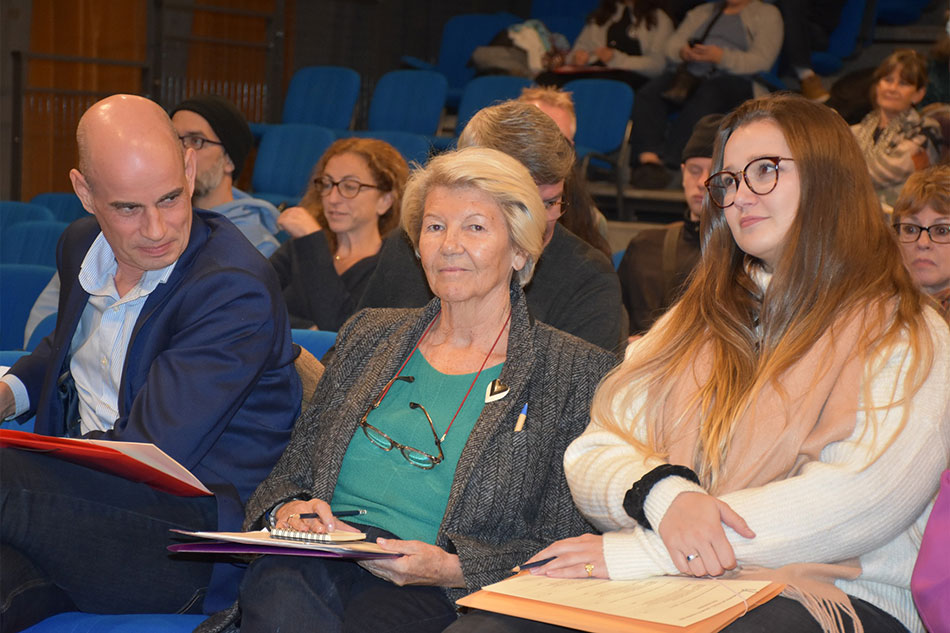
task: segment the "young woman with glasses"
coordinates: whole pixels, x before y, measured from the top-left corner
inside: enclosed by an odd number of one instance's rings
[[[355,310],[365,287],[376,266],[383,237],[398,224],[401,197],[408,174],[408,166],[397,150],[383,141],[366,138],[346,138],[333,143],[314,167],[311,183],[301,201],[301,206],[288,209],[281,214],[278,224],[293,236],[271,256],[270,260],[279,277],[290,315],[292,327],[336,331]]]
[[[591,425],[565,452],[565,470],[576,504],[604,534],[561,540],[533,558],[558,557],[531,572],[557,577],[632,579],[678,573],[696,576],[753,575],[786,583],[785,594],[757,607],[724,629],[730,633],[852,631],[857,618],[866,633],[924,632],[908,586],[924,522],[946,463],[950,410],[950,330],[925,301],[904,268],[892,230],[884,220],[859,149],[845,122],[834,111],[796,95],[780,94],[746,102],[720,123],[701,228],[704,254],[682,297],[646,335],[628,347],[626,360],[605,378],[594,397]],[[483,615],[498,625],[470,629],[482,632],[556,630],[549,626]]]
[[[317,532],[360,529],[399,558],[355,562],[291,556],[264,556],[251,564],[241,587],[239,606],[205,625],[203,631],[224,630],[228,621],[238,624],[242,633],[265,631],[440,632],[458,617],[453,600],[509,575],[510,569],[557,539],[582,534],[590,528],[572,502],[563,471],[562,452],[587,424],[591,399],[599,379],[617,362],[613,354],[530,318],[523,292],[542,250],[546,213],[537,186],[522,163],[496,150],[473,147],[438,156],[411,176],[404,195],[402,224],[416,249],[435,299],[421,309],[368,309],[359,312],[343,326],[311,405],[296,424],[294,435],[280,462],[248,502],[245,528],[258,529],[269,522],[277,528]],[[336,513],[361,510],[359,524],[341,521]]]
[[[906,267],[920,287],[937,302],[944,317],[950,322],[950,165],[939,165],[913,174],[907,181],[894,207],[892,219]]]

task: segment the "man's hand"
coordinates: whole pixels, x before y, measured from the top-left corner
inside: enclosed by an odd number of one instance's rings
[[[5,419],[11,416],[15,412],[16,406],[13,391],[6,383],[0,382],[0,419]]]

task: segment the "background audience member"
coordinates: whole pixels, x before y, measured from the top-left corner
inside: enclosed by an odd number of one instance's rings
[[[423,310],[362,310],[344,325],[312,404],[297,424],[291,445],[249,503],[245,528],[258,529],[270,520],[277,527],[316,532],[363,529],[385,549],[404,556],[363,562],[290,556],[262,556],[251,564],[240,593],[240,605],[204,624],[200,631],[220,631],[239,614],[241,633],[327,630],[440,632],[458,617],[454,600],[508,575],[509,569],[556,538],[581,533],[588,528],[571,501],[561,459],[568,442],[584,429],[597,380],[616,362],[611,354],[530,318],[521,287],[529,281],[542,248],[546,214],[537,187],[525,167],[500,151],[475,147],[439,155],[412,176],[404,194],[403,225],[419,255],[434,298]],[[333,513],[365,508],[359,527],[339,521]],[[300,519],[302,512],[318,512],[320,519]]]
[[[292,327],[336,331],[355,310],[370,277],[376,268],[383,237],[398,225],[402,192],[408,175],[408,166],[398,151],[386,142],[375,139],[353,137],[335,141],[327,150],[314,168],[311,182],[300,205],[314,216],[316,226],[324,227],[286,241],[270,259],[278,275],[290,315]]]
[[[813,52],[826,50],[830,42],[830,36],[839,23],[841,12],[846,0],[777,0],[777,5],[782,14],[784,33],[782,52],[784,65],[800,80],[801,93],[808,99],[820,102],[829,100],[830,94],[823,86],[821,78],[812,69],[811,57]]]
[[[278,211],[270,202],[252,197],[234,187],[253,144],[253,136],[244,116],[230,101],[213,94],[204,94],[185,100],[171,110],[172,121],[184,146],[195,151],[197,167],[192,203],[194,207],[216,211],[231,220],[262,254],[270,257],[280,244],[274,235],[280,230],[277,225]]]
[[[924,96],[927,84],[926,60],[920,53],[909,49],[901,49],[894,52],[879,65],[873,76],[872,99],[876,108],[852,129],[866,160],[874,187],[885,204],[893,205],[905,181],[915,171],[936,163],[939,157],[940,129],[937,121],[920,115],[915,108]]]
[[[566,60],[567,66],[559,71],[542,73],[535,78],[538,84],[560,86],[567,82],[582,77],[594,77],[624,81],[636,90],[651,78],[659,75],[665,67],[664,45],[673,32],[673,22],[667,14],[662,0],[602,0],[597,8],[592,12]],[[595,73],[582,67],[593,67],[608,68]],[[571,67],[579,67],[572,71]]]
[[[940,165],[916,172],[909,177],[894,207],[892,218],[905,264],[918,285],[939,304],[941,313],[950,323],[950,165]]]
[[[676,165],[696,123],[706,114],[729,111],[764,88],[754,82],[753,75],[769,70],[778,56],[782,42],[782,17],[777,7],[757,0],[725,0],[701,4],[690,11],[665,45],[668,61],[679,66],[650,81],[637,93],[633,110],[632,154],[640,164],[631,175],[633,185],[640,188],[659,189],[667,185],[671,176],[664,165]],[[682,103],[675,106],[663,96],[675,86],[681,87]],[[673,107],[679,108],[678,116],[669,124],[668,117]],[[706,33],[703,43],[693,43]],[[685,88],[693,84],[691,91]]]
[[[63,286],[55,331],[0,379],[0,417],[35,415],[35,433],[154,444],[193,473],[215,495],[184,498],[40,453],[4,448],[0,460],[0,604],[3,627],[20,628],[60,611],[104,613],[168,613],[213,611],[233,602],[242,568],[231,564],[173,560],[168,556],[169,528],[234,531],[240,527],[246,500],[274,465],[287,443],[302,400],[290,331],[275,274],[251,244],[223,215],[192,209],[191,198],[196,170],[195,149],[184,149],[168,116],[156,103],[139,96],[113,95],[88,109],[78,124],[79,168],[69,172],[75,191],[90,215],[71,224],[60,239],[57,265]]]
[[[546,221],[544,248],[531,282],[525,289],[528,306],[534,318],[607,349],[614,350],[626,340],[627,318],[622,304],[619,281],[609,259],[558,223],[563,207],[565,180],[569,177],[575,161],[572,147],[551,119],[531,104],[509,101],[480,110],[467,124],[459,139],[458,147],[481,146],[499,150],[515,158],[527,166],[545,203]],[[422,269],[406,237],[395,232],[384,241],[380,256],[380,262],[368,284],[360,307],[418,307],[426,304],[431,297]]]
[[[710,174],[715,137],[722,115],[711,114],[701,118],[682,153],[681,174],[687,205],[684,220],[664,227],[640,231],[630,240],[618,269],[624,303],[630,318],[630,333],[635,334],[645,332],[677,298],[700,256],[700,218],[706,194],[705,183]]]
[[[571,174],[565,179],[563,213],[558,221],[566,228],[586,242],[610,258],[611,254],[607,236],[607,222],[605,217],[595,205],[589,193],[586,175],[582,172],[580,163],[576,161]],[[554,120],[564,136],[573,144],[577,125],[575,109],[571,93],[549,86],[542,87],[532,86],[523,89],[518,101],[529,103],[537,107]]]
[[[200,95],[182,102],[172,110],[172,120],[183,145],[195,151],[196,159],[195,191],[192,197],[192,206],[209,210],[226,216],[264,256],[271,256],[280,244],[276,238],[278,211],[270,202],[252,197],[233,186],[242,171],[248,153],[253,145],[253,137],[245,118],[232,103],[216,95]],[[36,327],[43,319],[57,311],[60,286],[60,280],[57,273],[35,301],[28,318],[24,334],[24,344],[29,341]]]
[[[748,102],[726,117],[719,127],[709,188],[710,204],[702,219],[704,254],[681,300],[643,337],[628,348],[626,361],[604,379],[595,395],[590,426],[565,452],[565,471],[577,506],[604,534],[567,539],[539,552],[533,559],[557,558],[531,572],[553,576],[634,579],[660,574],[719,575],[738,566],[738,574],[786,583],[785,594],[762,604],[723,629],[726,633],[813,633],[857,630],[856,619],[867,633],[923,632],[908,586],[922,528],[947,460],[947,435],[950,430],[950,329],[926,303],[902,264],[896,241],[882,217],[858,147],[843,120],[829,108],[795,95],[781,94]]]

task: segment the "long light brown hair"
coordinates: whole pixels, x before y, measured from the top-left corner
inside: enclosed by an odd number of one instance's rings
[[[338,244],[336,235],[329,227],[324,214],[322,195],[314,181],[322,177],[327,163],[333,157],[349,153],[355,154],[364,160],[373,176],[375,183],[380,193],[392,193],[392,202],[390,208],[377,221],[380,236],[384,237],[394,228],[399,225],[399,213],[403,193],[409,172],[408,165],[400,153],[390,144],[378,139],[355,137],[336,140],[321,157],[312,172],[310,184],[299,204],[312,214],[323,229],[330,246],[331,252],[335,252]]]
[[[800,202],[770,282],[764,290],[755,280],[763,263],[738,249],[722,210],[706,201],[701,223],[703,255],[683,294],[656,331],[649,333],[635,354],[605,378],[593,401],[592,420],[621,434],[650,455],[665,456],[664,448],[657,439],[670,431],[660,428],[662,413],[676,381],[694,370],[697,357],[709,358],[710,376],[683,410],[699,410],[700,429],[695,466],[704,484],[715,488],[736,423],[763,386],[779,386],[779,379],[822,337],[848,316],[863,315],[863,332],[855,352],[863,355],[887,348],[906,335],[915,354],[904,397],[916,391],[929,369],[933,351],[923,318],[921,297],[903,266],[897,244],[878,204],[862,155],[847,124],[833,110],[792,94],[776,94],[745,102],[721,122],[713,154],[713,173],[722,169],[724,145],[736,128],[764,119],[775,123],[785,136],[800,179]],[[638,411],[630,408],[636,391],[627,388],[632,382],[647,387],[646,405]],[[646,437],[634,437],[633,429],[642,422],[647,430]]]

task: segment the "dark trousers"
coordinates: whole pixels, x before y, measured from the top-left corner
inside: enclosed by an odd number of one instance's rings
[[[0,448],[0,632],[17,631],[58,612],[76,610],[97,613],[200,613],[213,564],[202,560],[174,560],[165,547],[172,542],[169,529],[209,530],[217,527],[217,512],[214,497],[180,497],[157,491],[148,486],[37,453]]]
[[[723,629],[723,633],[821,633],[821,627],[799,602],[783,597],[778,597],[751,611]],[[446,629],[444,633],[561,633],[575,630],[562,627],[490,613],[478,611],[465,616],[452,626]],[[866,633],[907,633],[907,629],[893,617],[869,603],[859,599],[851,598],[852,603]],[[853,631],[852,622],[846,621],[845,628],[849,633]]]
[[[376,577],[352,561],[290,556],[262,556],[249,566],[240,587],[241,633],[275,632],[300,633],[440,633],[457,618],[454,607],[439,587],[410,586],[400,587]]]
[[[650,152],[657,153],[668,167],[675,168],[681,163],[682,152],[700,118],[708,114],[719,113],[724,114],[753,96],[751,79],[742,76],[723,74],[704,79],[679,110],[675,120],[668,122],[669,116],[675,109],[661,97],[662,93],[671,87],[675,73],[667,72],[645,84],[635,96],[633,109],[632,156],[635,163],[639,153]]]

